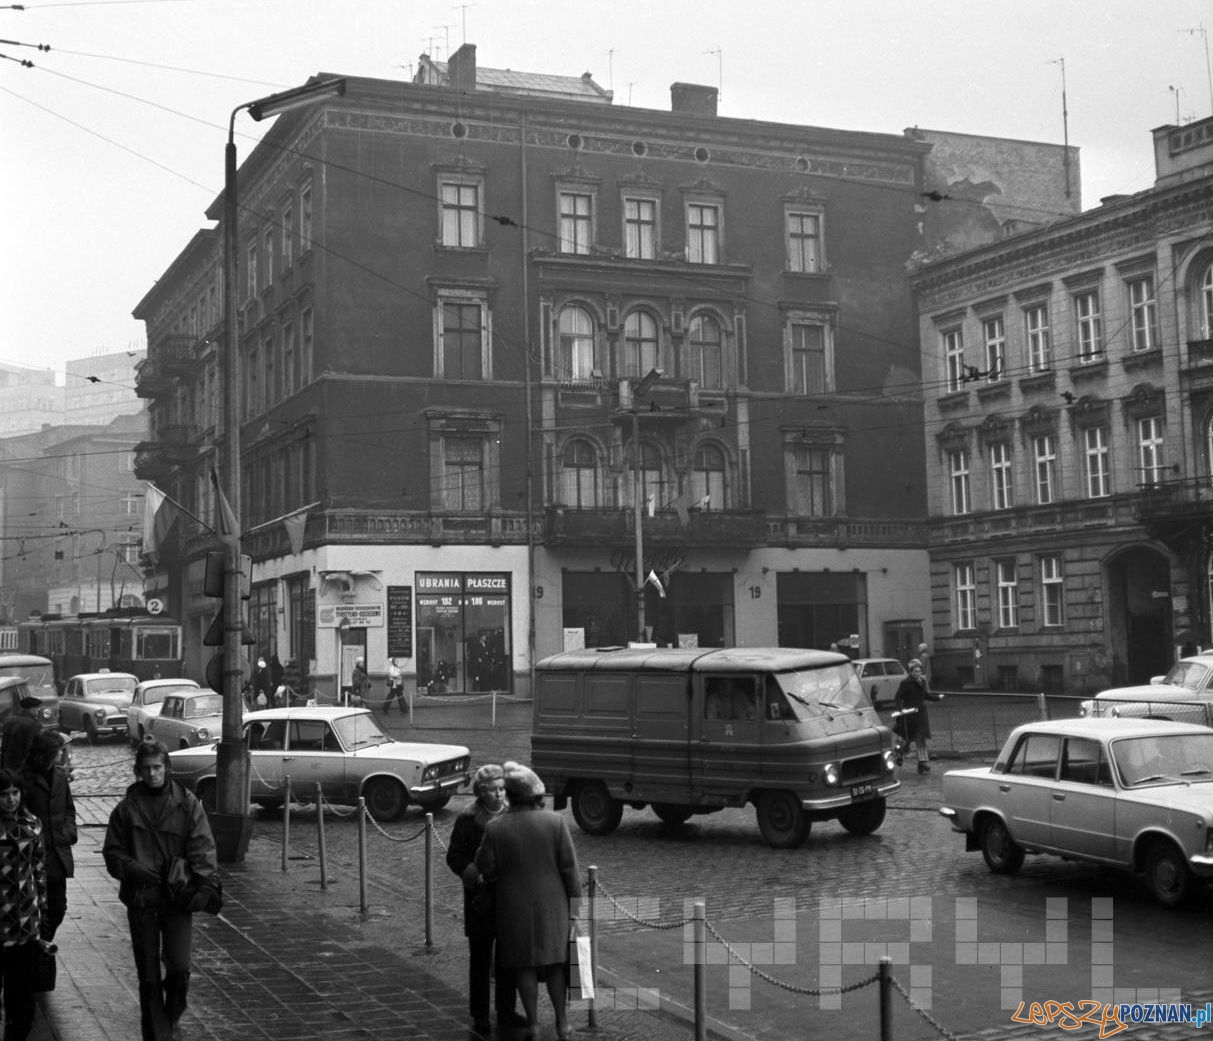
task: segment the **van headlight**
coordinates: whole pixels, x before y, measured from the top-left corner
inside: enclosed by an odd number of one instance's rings
[[[824,768],[823,773],[824,783],[828,786],[838,786],[840,782],[840,767],[838,763],[827,763]]]

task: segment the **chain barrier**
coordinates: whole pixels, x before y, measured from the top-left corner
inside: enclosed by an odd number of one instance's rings
[[[910,1008],[914,1011],[943,1037],[951,1041],[958,1041],[957,1036],[943,1026],[924,1009],[912,1000],[910,995],[896,978],[890,974],[889,979],[891,984],[904,999]]]
[[[386,831],[378,821],[373,816],[368,807],[365,811],[366,817],[378,832],[384,837],[390,841],[400,843],[406,843],[414,841],[424,835],[429,827],[428,823],[423,825],[417,832],[409,836],[396,836]]]
[[[276,785],[270,784],[260,772],[257,767],[256,762],[256,758],[252,756],[248,756],[251,768],[257,779],[268,791],[277,792],[285,791],[285,783],[281,783]]]
[[[431,822],[430,826],[432,829],[438,845],[444,855],[449,852],[449,849],[442,837],[436,826]]]
[[[334,815],[340,819],[347,819],[356,816],[358,812],[356,808],[346,811],[341,811],[331,803],[321,790],[319,795],[321,806],[317,808],[322,812],[326,808],[332,811]]]
[[[606,898],[609,903],[620,913],[625,917],[645,927],[661,930],[666,930],[680,928],[691,923],[695,920],[689,917],[670,922],[662,922],[643,919],[630,912],[614,896],[613,897],[599,879],[597,886],[598,894]]]

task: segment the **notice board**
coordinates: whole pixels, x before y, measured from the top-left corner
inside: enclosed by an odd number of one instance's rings
[[[387,657],[411,658],[413,653],[412,606],[412,586],[387,586]]]

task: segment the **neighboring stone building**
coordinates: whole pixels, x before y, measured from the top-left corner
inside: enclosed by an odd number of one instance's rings
[[[61,423],[106,425],[117,416],[138,413],[144,408],[144,404],[136,394],[134,388],[136,366],[147,354],[142,350],[128,350],[93,355],[89,357],[69,360],[65,363],[65,381],[62,393],[64,406]]]
[[[911,136],[852,132],[719,117],[714,88],[674,83],[671,112],[616,107],[592,79],[477,69],[474,46],[464,45],[446,64],[423,59],[415,84],[350,78],[344,94],[283,115],[240,165],[239,284],[243,548],[255,559],[250,624],[260,652],[299,659],[317,689],[330,693],[358,654],[380,675],[390,654],[428,690],[522,689],[532,661],[571,642],[617,643],[638,637],[636,574],[642,575],[646,634],[659,644],[855,646],[856,651],[896,650],[919,639],[929,611],[919,354],[906,262],[936,245],[923,163],[932,146]],[[222,240],[219,228],[200,231],[136,308],[150,343],[137,388],[150,401],[152,436],[140,449],[138,472],[203,519],[213,515],[210,469],[220,466],[225,403],[220,380]],[[216,606],[200,595],[206,532],[184,521],[160,554],[152,591],[186,622],[187,666],[201,667],[200,641]],[[642,513],[640,569],[633,518]]]
[[[61,424],[63,415],[63,390],[56,383],[53,369],[35,369],[0,362],[0,438],[17,436],[36,432],[44,426]]]
[[[1209,517],[1213,413],[1213,121],[1154,130],[1157,176],[1155,187],[997,243],[926,263],[911,280],[918,300],[924,363],[928,486],[930,490],[933,669],[946,682],[1079,693],[1163,673],[1184,645],[1210,644]]]

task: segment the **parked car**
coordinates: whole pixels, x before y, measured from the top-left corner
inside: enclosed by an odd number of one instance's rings
[[[993,766],[949,771],[943,777],[943,813],[966,838],[965,851],[979,850],[994,873],[1014,874],[1023,864],[1025,853],[1048,853],[1141,872],[1156,900],[1168,908],[1181,905],[1195,889],[1198,880],[1213,877],[1213,729],[1158,719],[1067,719],[1027,724],[1013,730]]]
[[[93,673],[81,673],[69,678],[65,684],[59,708],[59,727],[63,732],[84,731],[90,742],[104,736],[125,736],[127,729],[127,709],[133,697],[138,680],[136,676],[130,673],[101,671]]]
[[[293,801],[310,801],[319,782],[324,798],[336,804],[353,805],[361,795],[372,817],[380,822],[398,819],[411,804],[432,813],[447,805],[454,791],[470,782],[470,752],[464,746],[396,740],[385,734],[369,709],[339,706],[306,706],[260,710],[245,715],[244,732],[251,759],[250,792],[253,803],[279,808],[285,800],[285,776],[290,775]],[[195,791],[209,809],[215,802],[217,745],[170,751],[174,778]]]
[[[26,693],[15,693],[16,689],[13,685],[6,685],[0,695],[0,723],[19,707],[20,698],[30,695],[38,697],[42,703],[38,711],[38,717],[44,729],[56,729],[59,724],[59,692],[55,680],[53,663],[45,657],[20,653],[1,653],[0,658],[0,679],[11,678],[20,679],[25,685]]]
[[[1080,715],[1092,717],[1111,716],[1149,717],[1213,725],[1213,653],[1204,653],[1180,659],[1165,675],[1151,677],[1150,683],[1109,689],[1080,704]]]
[[[159,715],[165,697],[171,693],[183,693],[200,689],[200,685],[192,680],[181,678],[162,678],[143,681],[137,685],[132,701],[127,711],[127,729],[128,737],[132,744],[139,742],[149,731],[149,721]]]
[[[880,707],[882,703],[889,705],[893,705],[898,687],[908,674],[901,662],[895,659],[885,658],[862,658],[853,660],[852,664],[869,699],[874,707]]]
[[[161,705],[159,713],[148,721],[146,732],[172,750],[202,745],[218,740],[222,729],[223,695],[209,688],[196,688],[166,695]]]

